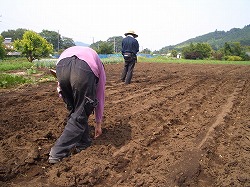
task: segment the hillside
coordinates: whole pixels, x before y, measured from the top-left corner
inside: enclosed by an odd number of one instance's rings
[[[212,47],[213,49],[217,49],[223,46],[225,42],[239,42],[244,46],[250,46],[250,24],[241,29],[239,28],[233,28],[230,30],[226,32],[224,31],[218,31],[210,32],[210,33],[195,37],[183,42],[176,45],[168,46],[165,47],[161,49],[161,51],[164,50],[179,49],[190,44],[191,43],[209,43]]]
[[[88,47],[90,45],[79,41],[76,41],[74,42],[76,46],[81,46]]]

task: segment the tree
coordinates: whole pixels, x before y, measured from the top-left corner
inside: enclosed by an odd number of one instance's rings
[[[11,38],[13,42],[14,41],[18,39],[22,39],[23,35],[27,30],[28,29],[24,29],[20,28],[19,29],[13,30],[4,31],[0,34],[4,37],[2,38]]]
[[[4,40],[2,36],[0,34],[0,59],[3,59],[5,55],[6,54],[5,49],[3,42]]]
[[[211,56],[212,50],[211,46],[207,43],[197,43],[196,46],[196,50],[199,55],[199,57],[197,58],[202,59],[209,58]]]
[[[232,51],[233,55],[237,56],[241,56],[242,54],[243,49],[242,48],[240,44],[240,42],[233,42],[231,46]]]
[[[223,54],[223,50],[219,49],[220,50],[214,51],[213,50],[212,55],[213,59],[220,60],[222,60]]]
[[[73,46],[75,46],[75,44],[73,40],[73,39],[65,37],[62,37],[62,42],[61,49],[63,49],[63,50]]]
[[[112,51],[108,50],[110,52],[108,53],[101,53],[103,54],[107,54],[120,53],[122,49],[122,43],[123,37],[121,36],[113,36],[115,37],[111,37],[106,41],[98,41],[94,43],[93,43],[89,46],[97,51],[101,51],[100,47],[109,48],[111,47],[112,49]],[[106,42],[106,44],[102,44],[104,43]]]
[[[223,50],[225,59],[226,59],[231,56],[240,57],[244,60],[248,60],[249,59],[247,55],[246,54],[246,49],[245,49],[241,46],[240,42],[226,42],[224,45],[224,46]]]
[[[45,39],[34,31],[26,31],[23,36],[22,40],[17,39],[19,40],[14,41],[14,46],[16,50],[21,52],[28,60],[30,62],[34,61],[33,60],[48,56],[49,54],[53,52],[53,46]]]
[[[64,50],[70,47],[75,46],[75,44],[73,40],[73,39],[66,37],[61,36],[58,32],[46,30],[44,30],[39,34],[44,38],[45,38],[48,42],[52,44],[55,51]]]
[[[114,53],[121,52],[122,48],[122,43],[123,37],[121,36],[116,36],[108,38],[107,42],[113,46],[113,51]]]
[[[151,52],[150,49],[146,48],[142,50],[141,53],[148,54],[152,53]]]
[[[197,59],[198,57],[198,56],[195,51],[195,47],[193,43],[192,42],[189,46],[183,47],[182,52],[183,55],[185,59]]]
[[[195,44],[191,43],[190,45],[183,48],[182,50],[182,54],[183,54],[185,59],[200,59],[209,58],[211,56],[212,50],[211,46],[209,44],[205,43],[199,43]]]
[[[96,51],[100,50],[99,49],[99,47],[103,41],[98,41],[96,42],[91,44],[90,47]]]
[[[113,45],[107,42],[100,41],[94,44],[91,44],[90,47],[94,49],[99,54],[112,54],[114,49],[113,50]]]
[[[50,43],[53,45],[53,49],[56,50],[58,50],[58,47],[60,50],[63,42],[62,41],[61,35],[58,32],[46,30],[41,30],[43,31],[39,34],[44,38]]]
[[[172,45],[165,47],[159,50],[158,52],[154,51],[154,53],[163,54],[168,54],[169,52],[170,51],[176,48],[173,47],[175,46],[170,46]]]
[[[171,56],[173,57],[177,57],[178,52],[176,51],[178,50],[171,50]]]
[[[225,42],[224,47],[224,55],[227,56],[231,55],[232,54],[231,45],[230,47],[229,43]]]

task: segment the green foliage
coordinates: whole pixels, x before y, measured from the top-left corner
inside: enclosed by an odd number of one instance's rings
[[[44,76],[41,78],[40,78],[38,82],[46,82],[57,81],[57,80],[54,76],[50,75],[46,75]]]
[[[100,44],[104,41],[98,41],[96,42],[91,44],[89,47],[93,49],[97,52],[97,49],[98,51]]]
[[[45,70],[43,70],[42,74],[41,73],[38,68],[52,68],[44,64],[34,65],[34,63],[28,62],[24,59],[10,59],[6,60],[3,60],[0,64],[0,73],[1,71],[0,78],[0,88],[5,88],[26,83],[32,83],[50,81],[55,81],[55,79],[52,75],[48,74],[44,75],[43,74]],[[55,61],[54,58],[52,63],[52,60],[48,60],[48,64],[49,62],[54,69],[55,66]],[[40,73],[39,74],[44,76],[40,77],[38,80],[38,77],[33,75]],[[47,63],[47,60],[42,61]],[[18,71],[14,71],[13,73],[13,69]],[[18,70],[22,70],[18,73],[19,71]]]
[[[15,75],[7,74],[0,74],[0,88],[7,88],[13,86],[27,83],[31,83],[32,81],[31,79],[23,78],[25,77]]]
[[[113,45],[107,42],[99,41],[98,44],[97,49],[95,45],[91,45],[90,47],[94,49],[98,54],[112,54],[113,52]]]
[[[19,59],[17,60],[4,60],[0,62],[0,72],[5,71],[14,70],[23,69],[27,69],[32,67],[33,65],[32,63],[28,62],[26,61],[28,60]]]
[[[209,44],[205,43],[199,43],[195,44],[191,43],[189,46],[185,47],[182,49],[182,53],[185,59],[202,59],[209,58],[211,56],[212,50],[211,46]]]
[[[53,45],[53,49],[56,51],[58,51],[58,46],[59,48],[59,50],[63,50],[67,48],[75,45],[74,41],[71,38],[63,37],[57,32],[53,31],[46,30],[42,30],[42,32],[38,34],[41,36],[51,44]],[[4,37],[2,38],[12,38],[12,41],[19,40],[17,39],[21,40],[22,39],[25,32],[29,30],[25,29],[22,29],[18,28],[20,29],[14,30],[3,31],[1,35]]]
[[[190,45],[190,43],[207,43],[211,45],[211,46],[214,50],[218,50],[219,48],[223,48],[224,44],[227,42],[238,42],[243,46],[250,46],[250,25],[248,25],[241,29],[237,28],[230,29],[232,30],[226,32],[224,31],[217,31],[213,32],[200,36],[193,38],[173,46],[168,46],[168,48],[170,47],[174,47],[175,49],[182,48],[186,46]]]
[[[241,58],[243,60],[248,60],[248,56],[246,54],[246,48],[243,48],[240,44],[239,42],[229,42],[231,43],[226,42],[224,45],[223,51],[224,53],[225,59],[228,59],[228,57],[229,56],[237,56]],[[229,58],[230,60],[231,59],[231,60],[235,58],[236,57],[232,57],[232,58]]]
[[[4,48],[3,42],[4,40],[2,36],[0,34],[0,59],[3,59],[4,58],[6,54],[5,47]]]
[[[165,56],[159,56],[151,58],[141,57],[142,56],[138,57],[138,63],[142,62],[159,63],[171,63],[188,64],[229,64],[246,65],[250,65],[250,61],[235,61],[217,60],[212,60],[208,59],[204,60],[198,60],[183,59],[169,58]]]
[[[217,51],[213,51],[212,54],[212,59],[218,60],[222,60],[223,56],[223,51],[219,50]]]
[[[151,54],[151,53],[150,49],[146,48],[142,50],[141,53],[146,54]]]
[[[109,54],[117,53],[121,52],[122,48],[122,43],[123,37],[121,36],[113,36],[115,37],[111,37],[106,41],[98,41],[90,45],[91,48],[97,51],[98,54]],[[100,47],[109,48],[108,51],[111,53],[106,53],[106,51],[107,50],[100,49]],[[107,43],[108,44],[103,44],[103,43]],[[111,50],[112,47],[112,52]],[[101,53],[104,52],[105,52],[105,53]]]
[[[34,61],[34,66],[35,64],[36,68],[45,68],[43,67],[48,68],[54,68],[56,67],[56,63],[57,59],[41,59],[43,60],[38,60]]]
[[[123,37],[121,36],[116,36],[108,38],[107,42],[113,46],[113,53],[121,52],[122,48],[122,43]]]
[[[154,51],[153,53],[156,54],[168,54],[171,50],[176,49],[178,48],[176,47],[171,45],[169,46],[164,47],[158,51]]]
[[[250,46],[250,25],[248,25],[241,29],[235,28],[234,28],[229,31],[225,32],[226,31],[217,31],[213,32],[200,36],[193,38],[183,42],[176,45],[172,45],[164,47],[158,51],[154,51],[154,53],[165,54],[170,53],[168,52],[174,49],[177,50],[183,49],[183,48],[188,46],[192,43],[207,43],[216,51],[224,47],[225,42],[239,42],[241,46]]]
[[[48,56],[49,54],[53,52],[53,46],[49,43],[42,37],[38,34],[33,31],[26,31],[23,36],[23,39],[21,40],[17,40],[14,42],[14,46],[16,50],[20,51],[28,60],[30,62],[34,61],[33,60]]]
[[[145,62],[160,63],[171,63],[176,62],[176,58],[169,58],[166,56],[157,56],[150,58],[145,57],[141,56],[139,56],[138,58],[137,56],[137,61],[140,62]]]
[[[14,60],[3,60],[0,64],[0,72],[1,70],[0,79],[0,88],[8,88],[8,87],[29,83],[27,84],[39,82],[56,81],[54,77],[52,75],[46,74],[42,77],[38,79],[34,79],[33,73],[34,74],[40,73],[37,68],[54,68],[55,66],[55,59],[51,59],[35,61],[35,64],[33,63],[28,62],[22,59],[18,59]],[[234,61],[230,61],[220,60],[222,61],[214,60],[189,60],[183,59],[169,58],[165,56],[158,56],[151,58],[150,58],[139,56],[138,59],[138,63],[144,62],[159,63],[175,63],[208,64],[229,64],[246,65],[250,65],[250,61],[238,61],[241,60],[239,57],[227,57],[229,58],[233,58]],[[122,63],[124,62],[123,58],[119,56],[116,57],[112,57],[103,59],[101,59],[104,64],[117,63]],[[19,69],[23,70],[24,68],[26,71],[23,76],[19,75],[15,75],[3,73],[1,72],[6,71],[13,70],[17,70]]]
[[[75,46],[75,44],[73,40],[73,39],[65,37],[62,37],[62,45],[59,47],[64,50],[70,47]]]
[[[27,69],[27,75],[36,74],[37,73],[37,69],[36,68],[35,69],[33,65],[31,68]]]
[[[176,51],[178,50],[172,50],[171,53],[172,58],[173,57],[177,57],[178,52]]]
[[[14,41],[18,39],[22,39],[23,35],[27,30],[28,29],[24,29],[20,28],[19,29],[13,30],[4,31],[0,34],[4,37],[2,38],[12,38],[12,41]]]
[[[230,61],[244,61],[242,60],[244,59],[239,56],[225,56],[225,60]]]
[[[62,39],[59,33],[54,31],[45,30],[41,30],[43,31],[39,34],[45,39],[49,42],[49,43],[53,45],[53,49],[56,50],[58,50],[58,46],[60,48],[62,45]]]
[[[109,64],[120,63],[124,61],[123,57],[108,57],[110,58],[105,58],[101,59],[101,60],[103,64]]]
[[[232,53],[232,51],[230,45],[226,42],[224,45],[224,54],[225,56],[233,54]]]

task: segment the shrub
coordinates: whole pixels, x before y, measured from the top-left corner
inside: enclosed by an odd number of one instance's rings
[[[216,51],[212,52],[212,59],[218,60],[222,60],[223,54],[223,53],[219,51]]]
[[[211,55],[212,49],[210,45],[206,43],[200,43],[194,44],[192,43],[188,46],[187,46],[182,49],[182,53],[185,59],[205,59],[210,57]]]
[[[230,61],[243,61],[243,58],[239,56],[225,56],[225,60]]]

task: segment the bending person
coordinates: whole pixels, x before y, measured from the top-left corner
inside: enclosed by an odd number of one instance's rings
[[[88,119],[91,113],[95,112],[95,139],[102,134],[102,122],[105,98],[105,90],[106,76],[104,67],[97,53],[92,49],[88,47],[74,46],[65,50],[60,56],[57,62],[56,69],[56,74],[59,84],[59,91],[69,111],[69,115],[67,123],[64,130],[51,149],[49,159],[49,163],[56,163],[60,161],[65,157],[69,156],[71,149],[73,148],[78,152],[85,149],[91,145],[91,141],[89,131]]]

